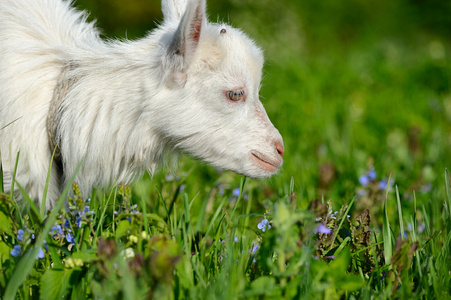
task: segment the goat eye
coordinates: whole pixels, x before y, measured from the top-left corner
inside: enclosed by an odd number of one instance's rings
[[[244,95],[244,90],[233,90],[231,91],[227,91],[226,94],[227,98],[232,101],[238,101],[242,99]]]

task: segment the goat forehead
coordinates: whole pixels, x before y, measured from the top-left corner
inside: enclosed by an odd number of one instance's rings
[[[249,77],[247,80],[260,81],[261,73],[264,61],[263,54],[261,50],[252,40],[239,30],[225,25],[220,25],[216,31],[219,33],[222,28],[226,28],[226,33],[220,34],[219,39],[219,43],[225,56],[223,58],[222,63],[222,67],[233,74]]]
[[[245,58],[254,61],[258,65],[263,65],[264,59],[262,50],[257,46],[253,40],[240,30],[232,27],[230,25],[224,24],[208,23],[203,33],[203,41],[201,41],[202,46],[210,48],[219,46],[224,54],[230,57]],[[225,34],[220,32],[225,28]]]
[[[233,56],[240,57],[244,56],[249,60],[255,61],[256,64],[262,65],[264,60],[262,50],[256,45],[254,41],[245,34],[239,30],[232,27],[227,27],[227,32],[221,36],[221,40],[228,53]]]

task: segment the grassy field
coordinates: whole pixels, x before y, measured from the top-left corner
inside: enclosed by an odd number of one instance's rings
[[[416,1],[350,1],[342,4],[336,1],[230,1],[209,2],[210,20],[226,20],[250,34],[265,51],[267,60],[261,96],[269,116],[284,138],[285,152],[283,170],[277,175],[267,180],[254,180],[183,157],[175,170],[165,168],[153,178],[146,176],[131,186],[120,186],[108,192],[94,191],[91,199],[71,198],[69,211],[62,209],[66,192],[58,203],[59,208],[47,214],[31,203],[26,206],[16,203],[13,198],[0,192],[0,294],[6,299],[117,299],[239,299],[243,298],[298,299],[451,298],[451,198],[449,176],[445,168],[451,168],[451,53],[450,48],[451,6],[433,0],[427,7]],[[107,36],[139,36],[160,17],[158,1],[132,0],[124,7],[123,1],[79,1],[78,6],[90,9]]]

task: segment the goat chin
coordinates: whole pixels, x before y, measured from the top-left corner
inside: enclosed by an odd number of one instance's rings
[[[146,171],[155,172],[169,153],[186,153],[221,168],[228,169],[251,177],[262,178],[275,174],[283,164],[283,139],[269,119],[259,99],[259,90],[264,59],[261,50],[244,33],[225,24],[209,23],[206,18],[205,0],[162,0],[164,23],[139,41],[103,41],[93,23],[87,22],[87,15],[71,7],[71,1],[55,0],[1,0],[0,5],[0,125],[0,151],[6,189],[11,189],[12,174],[17,166],[15,179],[33,199],[41,203],[49,173],[47,209],[52,208],[63,187],[82,163],[74,178],[85,197],[95,187],[107,187],[116,182],[128,183],[142,175]],[[54,161],[49,172],[52,156]]]

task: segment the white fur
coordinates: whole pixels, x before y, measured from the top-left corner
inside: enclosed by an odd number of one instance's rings
[[[147,170],[154,172],[168,152],[186,153],[221,168],[229,169],[252,177],[261,178],[273,175],[282,164],[283,144],[281,136],[271,123],[259,99],[259,91],[263,61],[262,51],[241,32],[227,25],[208,23],[205,16],[205,0],[162,0],[164,19],[163,25],[138,41],[104,42],[92,24],[87,23],[85,14],[72,9],[70,2],[61,0],[0,0],[0,150],[6,193],[10,190],[17,154],[20,150],[16,180],[35,200],[42,202],[47,174],[53,150],[49,144],[48,123],[56,125],[54,135],[61,154],[62,170],[55,162],[51,170],[47,208],[52,208],[64,184],[73,173],[78,163],[82,161],[82,168],[75,178],[85,196],[94,187],[106,187],[115,182],[130,182]],[[245,89],[245,100],[233,102],[225,98],[228,90]]]

